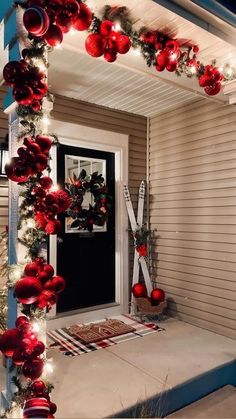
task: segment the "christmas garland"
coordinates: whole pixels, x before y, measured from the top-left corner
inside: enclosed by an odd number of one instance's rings
[[[144,225],[141,225],[143,226],[137,228],[134,232],[132,232],[134,243],[134,247],[138,253],[140,257],[146,257],[147,255],[147,244],[148,238],[151,234],[151,231],[147,229],[148,228]]]
[[[85,188],[77,185],[75,190],[75,182],[85,180],[80,178],[65,186],[68,190],[54,190],[52,179],[44,173],[46,169],[50,173],[50,151],[52,146],[57,144],[57,138],[47,133],[46,125],[49,113],[48,105],[52,98],[48,91],[47,76],[47,53],[62,42],[64,34],[70,30],[89,31],[85,46],[87,53],[94,57],[104,56],[105,61],[114,62],[120,54],[126,54],[132,46],[140,51],[148,66],[155,66],[157,71],[166,71],[174,72],[178,75],[185,74],[189,77],[196,76],[207,94],[214,95],[220,91],[222,81],[235,78],[235,73],[228,65],[221,71],[214,64],[205,65],[197,59],[198,46],[189,44],[182,44],[178,41],[157,30],[153,31],[143,28],[138,32],[133,29],[133,23],[127,8],[106,6],[102,20],[95,16],[86,4],[80,0],[23,0],[15,2],[15,6],[24,9],[23,22],[25,29],[25,48],[21,51],[22,59],[10,62],[4,67],[3,74],[6,84],[13,89],[12,93],[17,105],[16,110],[20,121],[19,146],[17,153],[6,167],[6,173],[9,179],[20,184],[22,188],[19,216],[19,241],[28,249],[25,267],[17,264],[9,268],[9,287],[13,288],[16,299],[21,304],[22,314],[16,320],[15,328],[5,331],[0,339],[0,351],[12,360],[12,370],[16,388],[9,411],[5,414],[14,417],[21,416],[22,412],[24,417],[53,417],[57,407],[50,399],[52,385],[43,378],[46,371],[51,368],[45,352],[45,344],[40,338],[40,325],[45,319],[46,313],[56,302],[65,285],[64,279],[54,274],[54,270],[42,255],[42,245],[47,242],[49,234],[58,234],[62,228],[57,216],[70,208],[68,212],[75,220],[73,225],[91,230],[94,224],[103,225],[106,220],[110,199],[105,188],[104,181],[97,173],[96,180],[99,187],[96,192],[91,185],[92,177]],[[93,192],[95,203],[85,216],[80,202],[80,207],[76,209],[74,205],[80,201],[86,191]],[[136,243],[142,237],[137,232]],[[140,242],[137,250],[146,245]]]
[[[72,199],[71,205],[67,211],[68,216],[74,219],[70,226],[73,229],[93,231],[93,226],[104,226],[108,216],[108,210],[110,207],[111,198],[108,193],[102,174],[95,172],[90,175],[87,175],[86,171],[82,170],[78,178],[77,178],[75,174],[71,177],[68,180],[65,184],[65,188]],[[89,204],[89,208],[83,208],[83,201],[86,193],[91,193],[94,203],[95,204]]]

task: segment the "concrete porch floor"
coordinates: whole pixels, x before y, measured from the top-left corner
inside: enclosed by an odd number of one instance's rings
[[[57,350],[51,350],[49,355],[53,355],[55,366],[52,381],[55,385],[55,389],[53,393],[53,400],[58,404],[57,418],[88,418],[111,417],[134,406],[136,403],[156,396],[164,391],[179,387],[184,383],[189,382],[202,374],[235,360],[236,356],[236,341],[230,339],[174,319],[168,319],[160,323],[167,330],[154,334],[79,356],[71,358],[66,357]]]

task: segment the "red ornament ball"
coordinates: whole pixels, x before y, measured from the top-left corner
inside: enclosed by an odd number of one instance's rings
[[[42,284],[44,284],[48,281],[49,277],[48,273],[44,271],[42,271],[38,274],[38,278]]]
[[[60,44],[63,40],[63,33],[60,27],[54,24],[50,26],[48,30],[44,36],[45,41],[46,41],[49,46],[54,47]]]
[[[156,70],[160,72],[164,71],[165,70],[165,66],[161,66],[157,64],[156,66]]]
[[[151,299],[152,305],[157,305],[161,302],[165,300],[165,293],[162,289],[158,288],[154,289],[153,288],[151,295]]]
[[[199,84],[201,87],[205,87],[209,85],[210,85],[211,81],[211,78],[208,76],[204,74],[200,76],[199,79]]]
[[[52,187],[53,183],[52,179],[50,177],[46,176],[45,176],[41,178],[40,177],[39,183],[42,188],[46,190],[50,189]]]
[[[39,267],[37,263],[36,262],[33,262],[29,263],[25,266],[24,271],[25,275],[28,276],[35,276],[33,277],[37,276],[37,275],[39,271]]]
[[[47,388],[45,384],[42,380],[38,380],[34,381],[30,387],[30,391],[35,395],[41,394],[45,392]]]
[[[76,18],[80,10],[80,7],[77,1],[75,0],[64,0],[64,7],[65,13],[71,18]]]
[[[111,63],[115,61],[116,61],[117,57],[117,52],[114,50],[108,50],[104,52],[104,57],[106,61]]]
[[[164,67],[168,64],[169,60],[169,52],[166,50],[161,51],[159,54],[158,54],[156,58],[156,62],[158,66],[163,67],[164,65]]]
[[[34,157],[34,164],[37,172],[41,172],[43,171],[47,168],[48,164],[48,158],[45,154],[41,153],[40,153]]]
[[[140,283],[136,283],[132,288],[132,292],[133,294],[136,298],[145,297],[147,296],[147,289],[145,284]]]
[[[50,403],[50,412],[53,416],[54,412],[55,414],[57,410],[57,405],[55,403],[51,402]]]
[[[66,283],[63,277],[62,277],[58,275],[54,277],[51,282],[52,282],[55,292],[58,294],[64,291],[65,287],[66,287]]]
[[[19,343],[19,332],[17,328],[12,328],[14,329],[7,330],[4,332],[0,338],[0,350],[5,356],[12,357],[14,352],[17,347]]]
[[[87,30],[90,26],[92,22],[93,16],[92,12],[91,11],[86,4],[82,3],[80,3],[80,8],[79,13],[77,18],[73,24],[73,26],[76,30],[81,31]]]
[[[37,397],[35,398],[27,399],[25,403],[23,411],[23,415],[24,419],[29,418],[48,418],[50,414],[50,407],[49,402],[46,398],[42,397]]]
[[[10,162],[5,165],[5,172],[8,178],[9,179],[15,182],[22,183],[26,182],[27,181],[30,174],[30,168],[25,166],[25,165],[26,164],[17,157],[13,157]]]
[[[38,341],[34,347],[33,350],[33,354],[34,356],[38,356],[44,353],[45,349],[45,346],[43,342],[39,341]]]
[[[29,324],[29,319],[25,316],[20,316],[16,319],[15,324],[16,328],[17,328],[23,325],[24,324]]]
[[[46,274],[47,272],[48,277],[51,278],[52,278],[54,274],[54,270],[53,266],[49,264],[45,264],[43,268],[43,270]]]
[[[104,41],[102,36],[98,34],[92,33],[91,35],[90,33],[86,39],[85,46],[87,53],[93,57],[99,57],[103,55],[104,53]]]
[[[222,87],[220,82],[217,82],[205,87],[204,89],[206,93],[207,94],[211,96],[216,95],[221,91],[221,87]]]
[[[165,46],[169,51],[173,53],[173,52],[177,52],[179,50],[180,46],[178,41],[173,39],[168,39],[165,45]]]
[[[56,18],[56,25],[59,26],[63,33],[68,33],[72,27],[73,20],[72,19],[63,9],[61,12],[59,12]]]
[[[39,358],[30,360],[25,361],[22,371],[24,376],[29,379],[34,380],[38,378],[42,375],[43,369],[44,363],[43,365],[43,360]]]
[[[106,37],[110,35],[113,29],[114,23],[112,21],[108,20],[104,20],[103,23],[102,21],[99,29],[99,33],[103,36]]]
[[[5,81],[8,85],[12,87],[17,83],[21,81],[23,76],[24,76],[25,70],[21,63],[18,61],[9,61],[5,66],[3,70],[3,77]]]
[[[23,18],[23,22],[26,29],[29,33],[37,37],[40,37],[44,35],[47,31],[49,27],[49,18],[46,12],[43,8],[38,6],[34,6],[27,9],[24,13]]]
[[[22,85],[21,87],[18,86],[13,89],[13,95],[15,99],[18,103],[19,104],[26,106],[31,104],[34,98],[34,94],[32,88],[26,85]]]
[[[166,66],[166,70],[170,72],[172,72],[176,71],[177,65],[177,61],[175,60],[171,60]]]
[[[27,304],[33,304],[38,298],[42,291],[42,286],[39,280],[35,277],[27,276],[17,282],[15,286],[15,290],[14,292],[17,299],[20,303]]]
[[[20,366],[24,365],[25,359],[20,350],[20,349],[16,348],[12,356],[12,361],[13,361],[15,365]]]
[[[63,212],[67,210],[71,203],[71,199],[68,193],[62,190],[57,190],[59,191],[52,192],[52,194],[56,199],[56,204],[58,207],[58,213],[59,213]]]
[[[126,35],[118,34],[116,38],[116,42],[117,50],[120,54],[125,54],[130,50],[131,44],[130,38]]]
[[[52,145],[52,141],[49,137],[41,135],[37,135],[35,141],[38,144],[41,149],[42,153],[48,153],[50,150]]]

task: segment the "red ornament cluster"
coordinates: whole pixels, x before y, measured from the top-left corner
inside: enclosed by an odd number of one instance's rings
[[[31,66],[24,58],[19,61],[12,61],[6,64],[3,70],[3,76],[5,81],[7,85],[13,88],[13,94],[14,98],[19,105],[31,106],[34,111],[37,112],[41,109],[42,101],[43,98],[47,92],[48,88],[46,81],[46,74],[37,67]]]
[[[38,135],[33,139],[32,137],[28,137],[24,138],[22,146],[18,148],[17,152],[18,156],[11,159],[10,163],[7,164],[5,168],[6,174],[10,180],[20,183],[24,183],[28,181],[31,176],[34,176],[40,173],[46,169],[48,165],[49,154],[52,144],[52,140],[48,136]]]
[[[54,276],[54,270],[52,266],[44,262],[44,258],[35,258],[33,262],[29,263],[25,266],[23,278],[18,281],[15,286],[14,293],[19,303],[26,304],[33,304],[37,308],[50,310],[53,305],[57,302],[57,297],[65,288],[65,280],[60,276]]]
[[[158,288],[153,289],[151,293],[151,297],[148,297],[147,293],[147,289],[145,284],[141,283],[136,283],[132,288],[132,292],[135,298],[146,298],[150,303],[151,301],[152,306],[155,306],[159,304],[165,300],[165,293],[162,289]]]
[[[44,361],[42,357],[45,350],[45,346],[43,342],[38,340],[37,335],[34,330],[32,325],[26,316],[21,316],[16,319],[15,328],[5,331],[0,338],[0,351],[7,357],[11,357],[14,365],[21,368],[21,374],[29,381],[29,385],[27,393],[28,397],[25,403],[23,413],[24,418],[30,418],[39,417],[52,418],[57,409],[56,405],[50,401],[50,398],[46,384],[41,380],[39,379],[43,372],[44,365]]]
[[[205,68],[204,74],[200,76],[199,81],[199,85],[204,88],[205,92],[209,95],[215,95],[219,93],[221,89],[221,82],[223,78],[223,76],[221,72],[220,72],[218,68],[211,65],[206,65]]]
[[[45,41],[48,46],[54,47],[60,44],[63,40],[63,34],[67,33],[73,28],[76,30],[87,30],[91,24],[93,17],[91,10],[84,4],[76,0],[28,0],[26,4],[26,10],[23,17],[24,26],[31,36],[35,38],[39,38]]]
[[[131,47],[131,43],[130,38],[121,31],[116,31],[114,22],[108,20],[104,20],[100,25],[99,29],[99,33],[93,33],[88,36],[85,43],[86,51],[93,57],[99,57],[103,55],[105,60],[109,62],[114,62],[117,58],[117,54],[125,54],[129,51]]]
[[[56,218],[59,213],[65,212],[71,203],[71,199],[68,193],[62,190],[51,192],[47,189],[40,186],[38,186],[33,189],[32,193],[35,199],[34,206],[34,216],[37,226],[48,234],[56,234],[60,233],[61,229],[61,222]],[[44,180],[45,178],[39,179],[39,185]]]

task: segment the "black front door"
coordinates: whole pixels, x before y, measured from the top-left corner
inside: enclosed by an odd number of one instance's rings
[[[115,166],[114,153],[74,147],[63,145],[58,148],[57,166],[58,180],[59,185],[63,185],[66,179],[74,173],[77,177],[81,170],[86,170],[87,174],[91,174],[96,171],[104,176],[108,191],[112,198],[112,207],[109,211],[108,220],[104,227],[95,227],[92,233],[75,230],[71,229],[68,216],[63,218],[63,228],[61,236],[62,240],[59,240],[57,246],[57,273],[66,279],[66,288],[58,302],[57,311],[62,312],[111,303],[115,301]],[[86,193],[83,204],[85,207],[91,199],[91,194]]]

